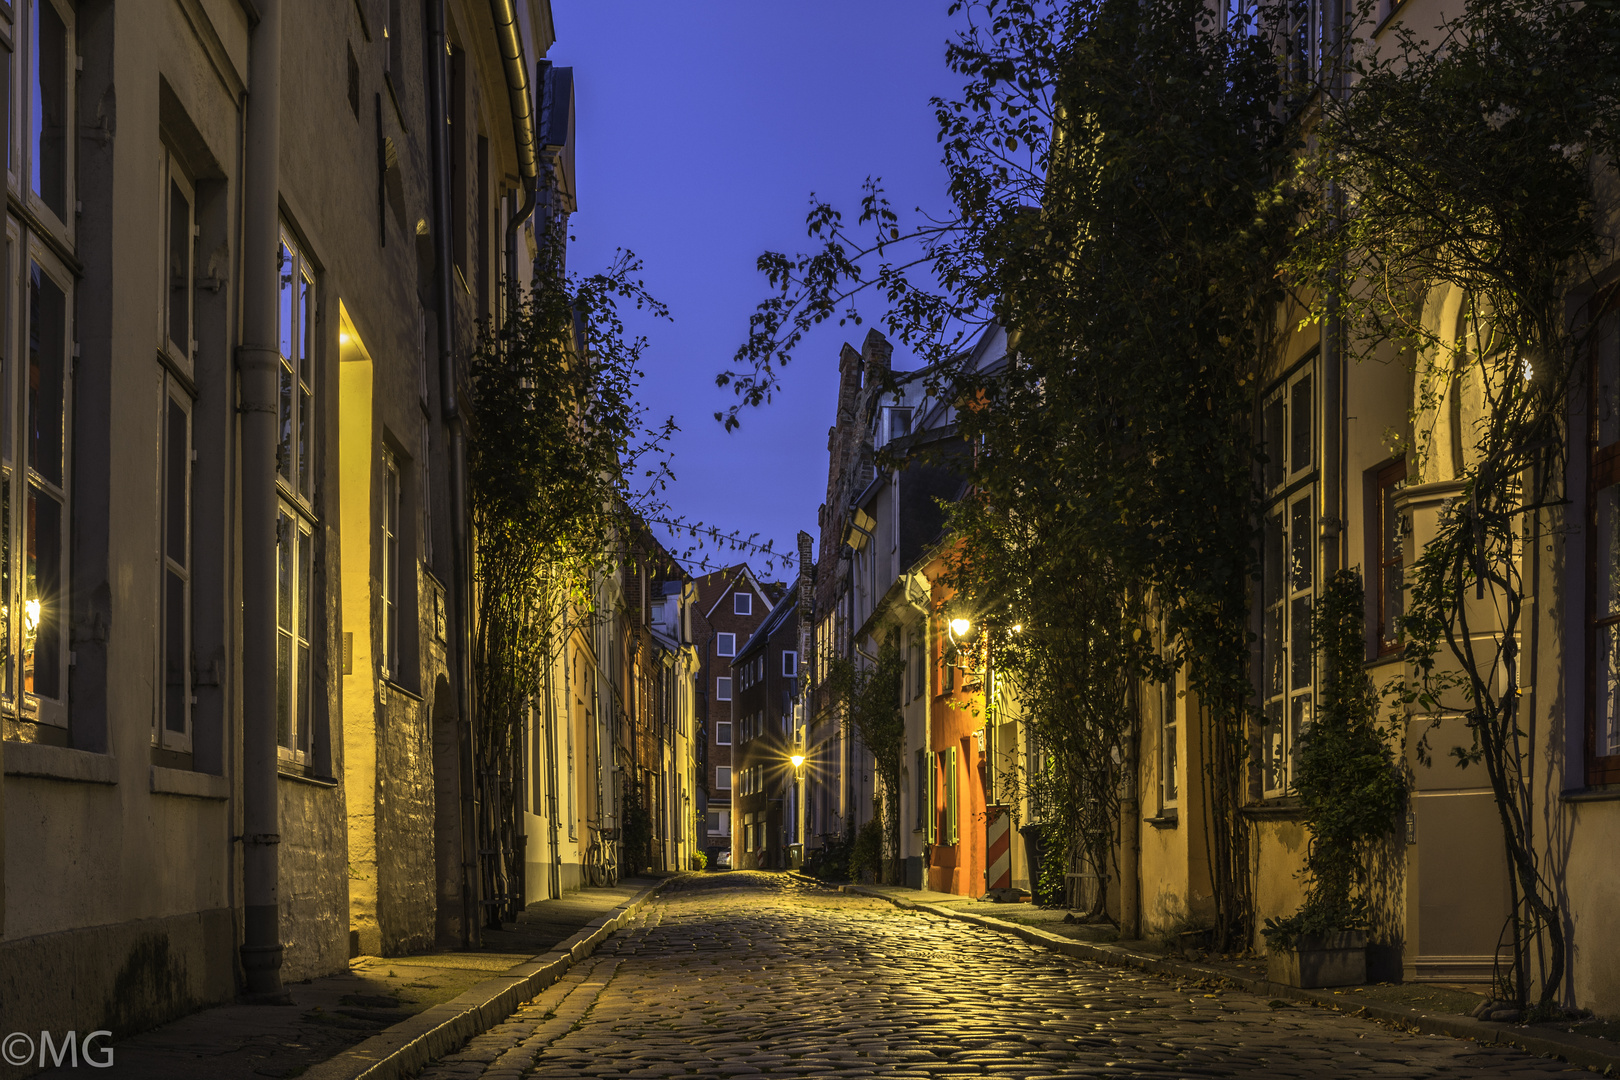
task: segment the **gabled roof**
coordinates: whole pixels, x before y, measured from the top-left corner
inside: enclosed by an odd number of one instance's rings
[[[793,586],[789,587],[781,598],[775,604],[765,619],[744,644],[736,652],[737,659],[744,656],[758,643],[762,643],[797,611],[797,578]]]
[[[753,594],[764,600],[769,601],[769,595],[759,583],[749,566],[744,562],[735,567],[717,573],[729,575],[728,579],[704,615],[706,619],[710,618],[727,595],[731,594],[739,585],[747,587]]]

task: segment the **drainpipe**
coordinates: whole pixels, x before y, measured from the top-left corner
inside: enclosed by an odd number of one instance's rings
[[[278,322],[280,43],[279,0],[258,0],[260,18],[251,39],[244,178],[242,340],[237,353],[241,416],[243,633],[243,937],[240,949],[248,1000],[264,1003],[287,1001],[280,974],[284,953],[279,931],[278,857],[279,833],[275,648],[277,500],[275,484],[277,436]]]
[[[452,668],[461,736],[460,743],[462,942],[464,948],[473,946],[481,922],[476,867],[476,742],[470,672],[472,645],[468,605],[472,584],[468,555],[465,432],[459,410],[457,369],[454,355],[451,228],[447,74],[446,68],[448,49],[444,0],[427,0],[427,21],[431,44],[427,69],[430,148],[434,177],[435,293],[437,338],[441,385],[441,414],[448,429],[450,449],[449,478],[451,510],[454,597],[452,616],[456,655]]]
[[[1321,539],[1322,574],[1318,581],[1324,583],[1344,565],[1344,536],[1347,520],[1343,471],[1345,459],[1343,443],[1344,328],[1336,300],[1332,300],[1321,333],[1323,422],[1322,426],[1323,468]],[[1344,85],[1342,55],[1345,0],[1327,0],[1325,13],[1329,27],[1330,52],[1324,60],[1332,65],[1325,79],[1327,95],[1334,98],[1341,97]],[[1342,207],[1342,191],[1335,185],[1328,193],[1336,228]]]
[[[513,0],[491,0],[491,11],[507,87],[520,175],[524,191],[524,203],[506,223],[506,274],[509,309],[515,309],[518,297],[517,254],[517,232],[536,206],[538,179],[538,155],[531,87]],[[543,85],[539,92],[546,93]]]

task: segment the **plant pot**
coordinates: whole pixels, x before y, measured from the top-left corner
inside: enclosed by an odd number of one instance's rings
[[[1271,981],[1301,988],[1320,988],[1361,985],[1366,982],[1366,934],[1362,931],[1344,931],[1332,934],[1300,937],[1290,949],[1271,945],[1268,958],[1268,977]]]

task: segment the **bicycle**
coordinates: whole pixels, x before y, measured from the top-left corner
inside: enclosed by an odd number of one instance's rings
[[[595,887],[612,888],[618,884],[618,871],[616,843],[617,829],[604,829],[591,824],[592,838],[586,852],[585,873],[589,884]]]

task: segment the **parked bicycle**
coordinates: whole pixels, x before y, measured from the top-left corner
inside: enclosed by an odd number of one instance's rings
[[[585,876],[590,886],[611,888],[617,885],[619,875],[617,853],[618,830],[601,828],[595,825],[589,825],[592,836],[586,852],[585,865]]]

